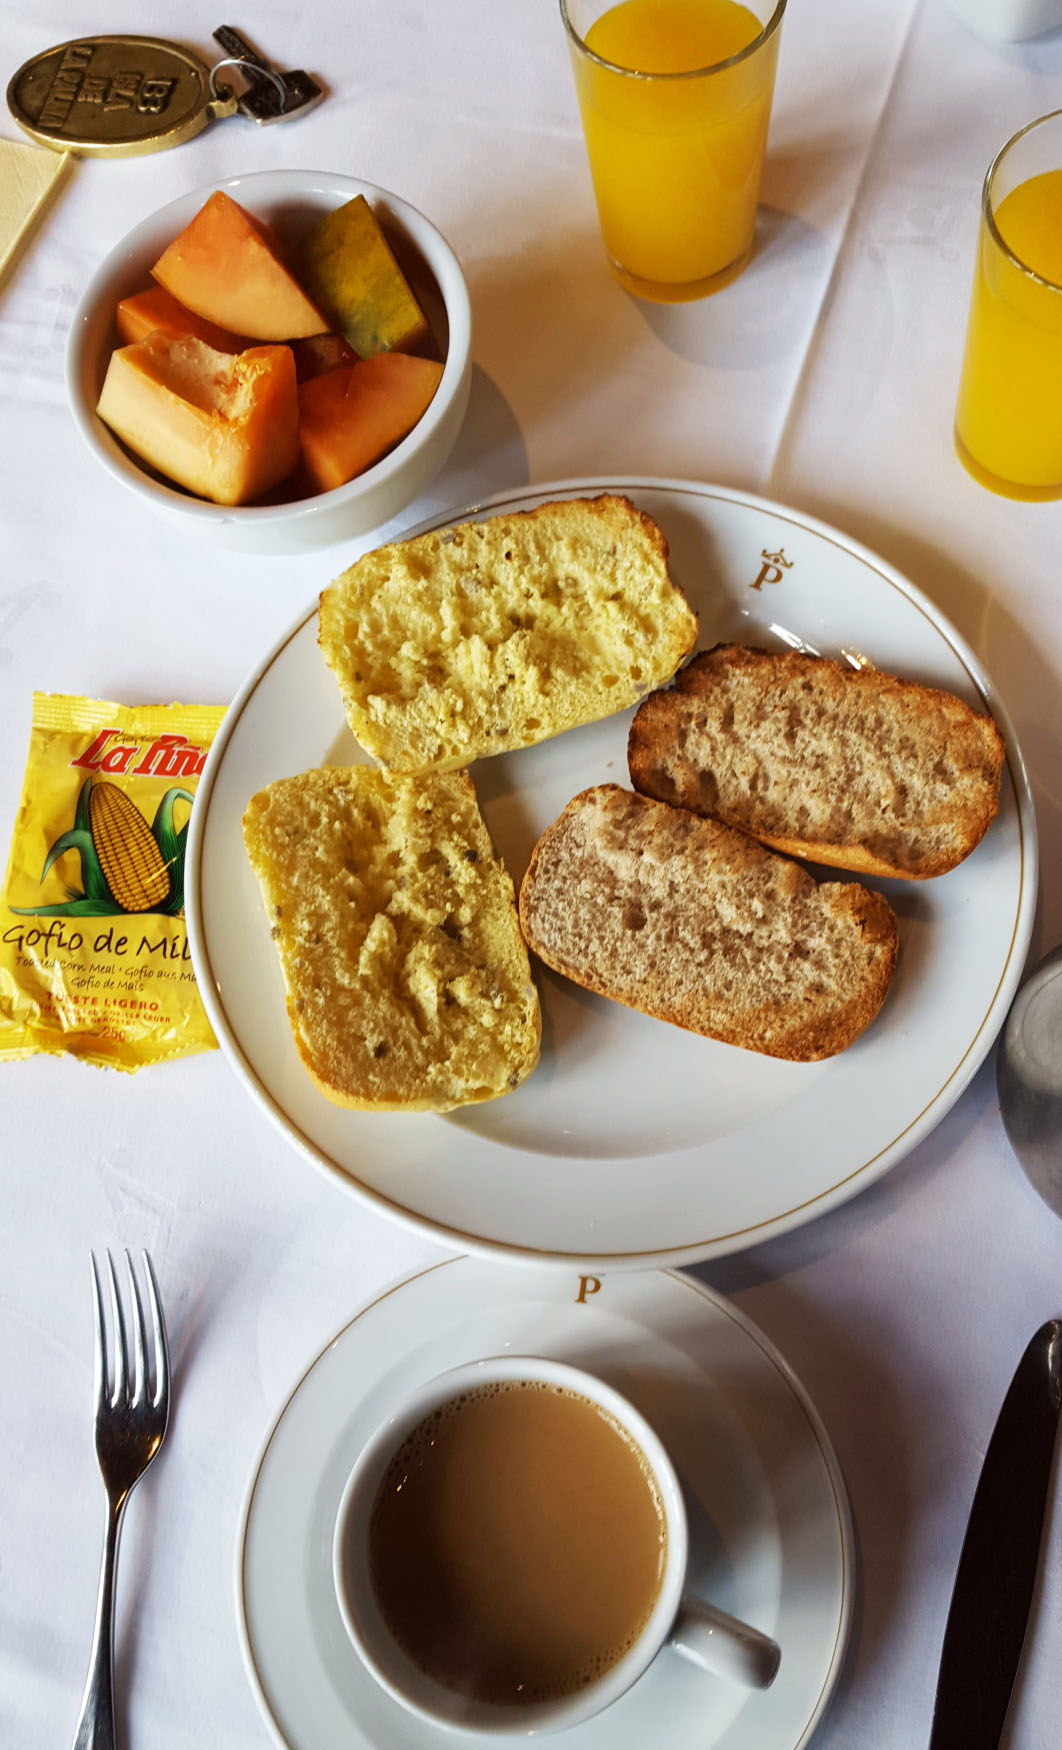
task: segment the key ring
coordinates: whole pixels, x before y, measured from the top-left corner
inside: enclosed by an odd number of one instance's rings
[[[228,56],[211,66],[209,73],[209,85],[211,96],[215,101],[226,102],[233,94],[228,86],[219,86],[216,75],[225,67],[238,68],[247,75],[249,83],[253,83],[254,79],[267,79],[276,91],[278,102],[278,113],[282,113],[287,102],[288,90],[282,78],[269,67],[238,56]]]

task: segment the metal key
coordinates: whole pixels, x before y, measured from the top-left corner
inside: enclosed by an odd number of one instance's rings
[[[226,52],[226,58],[215,65],[211,72],[212,84],[222,69],[232,67],[238,69],[245,82],[245,89],[237,95],[237,110],[260,126],[285,119],[297,111],[304,112],[321,101],[324,95],[323,87],[303,69],[282,72],[274,67],[233,26],[223,25],[213,32],[214,39]]]

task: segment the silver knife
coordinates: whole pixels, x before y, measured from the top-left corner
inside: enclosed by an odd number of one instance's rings
[[[1062,1393],[1062,1320],[1045,1322],[1029,1343],[1008,1390],[986,1452],[964,1540],[944,1636],[929,1750],[998,1750],[1024,1641],[1036,1576]]]

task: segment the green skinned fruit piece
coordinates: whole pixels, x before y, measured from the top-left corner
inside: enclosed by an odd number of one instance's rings
[[[309,294],[363,360],[391,350],[411,351],[428,337],[427,322],[365,197],[360,195],[319,220],[300,244],[297,263],[298,276]]]

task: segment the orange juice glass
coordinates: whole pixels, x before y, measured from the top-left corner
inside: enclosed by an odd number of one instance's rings
[[[560,0],[600,223],[613,270],[621,283],[639,296],[667,303],[703,297],[737,277],[751,256],[785,0]]]
[[[1061,110],[1034,121],[1008,141],[992,163],[985,179],[974,283],[956,415],[955,442],[961,462],[979,483],[1004,496],[1028,500],[1062,498],[1062,114]]]

